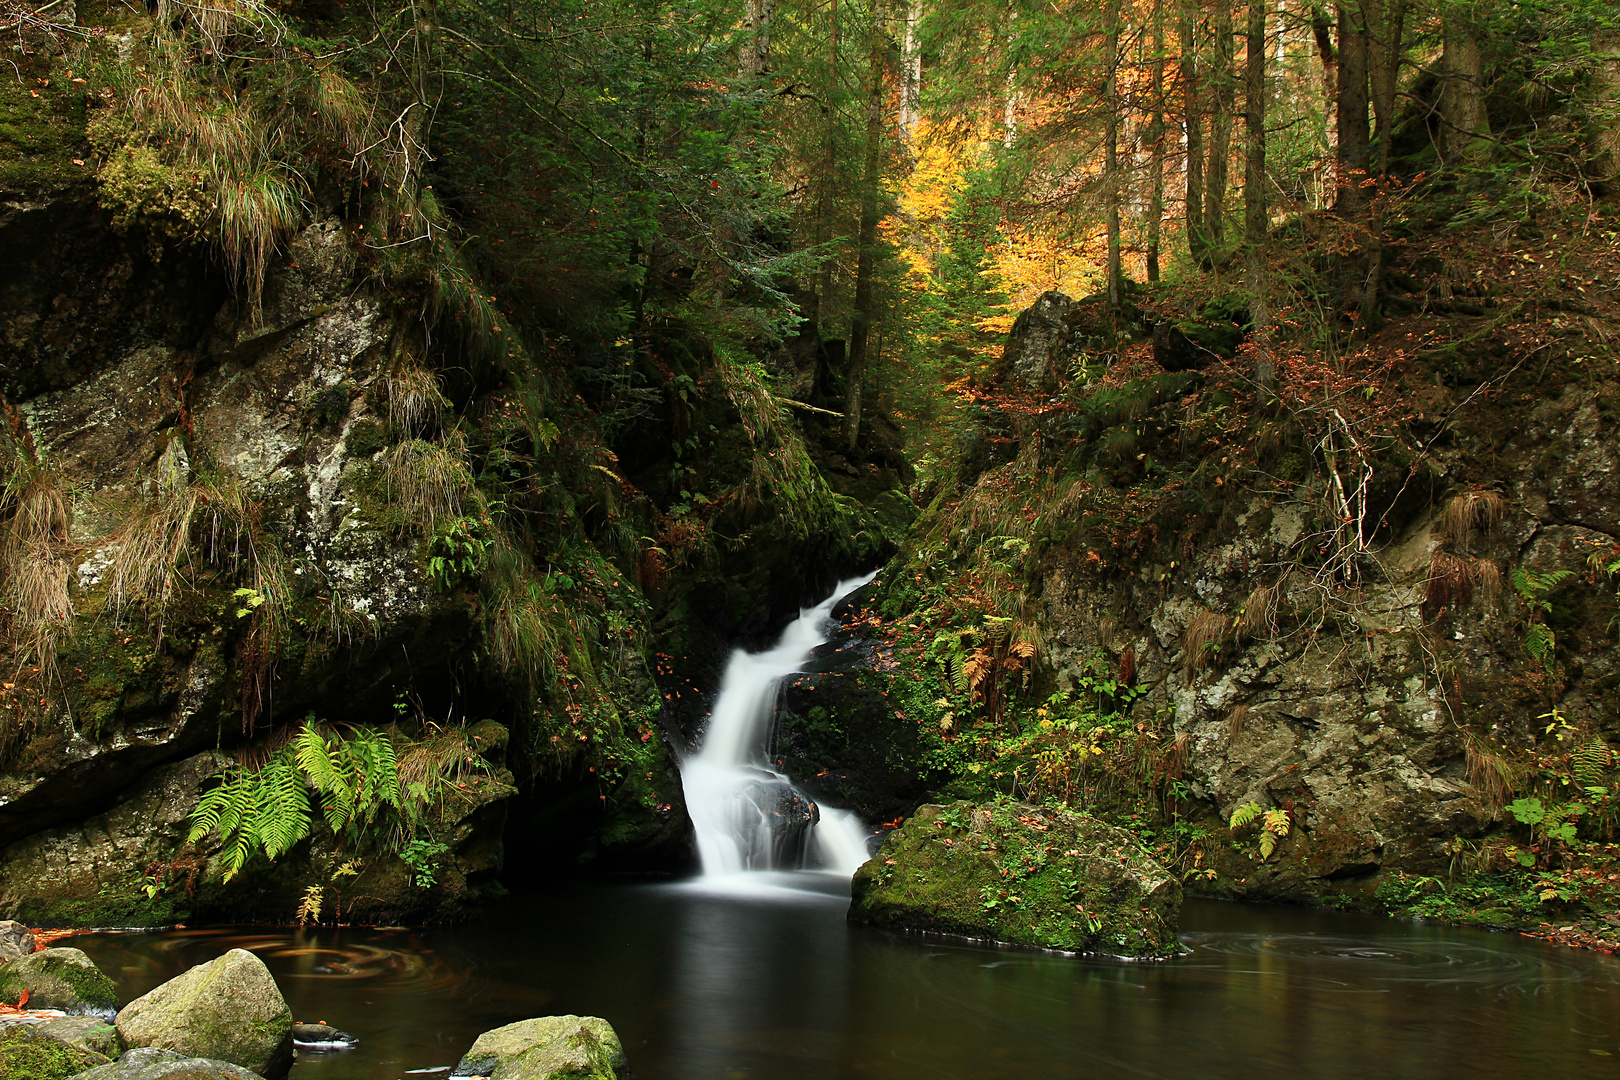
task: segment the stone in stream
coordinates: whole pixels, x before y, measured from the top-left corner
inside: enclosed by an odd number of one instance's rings
[[[300,1051],[324,1052],[345,1051],[353,1049],[358,1045],[358,1041],[354,1036],[323,1023],[310,1024],[306,1023],[295,1023],[291,1029],[295,1048]]]
[[[450,1074],[451,1078],[485,1077],[495,1080],[612,1080],[627,1075],[627,1063],[620,1041],[610,1024],[601,1018],[566,1015],[529,1019],[483,1033]]]
[[[1142,958],[1161,958],[1178,952],[1176,930],[1182,896],[1180,885],[1129,833],[1084,815],[1007,801],[982,805],[960,802],[947,806],[923,806],[900,828],[889,835],[878,855],[856,871],[849,919],[901,930],[929,931],[1041,948]]]
[[[44,1025],[15,1024],[6,1029],[0,1036],[0,1080],[65,1080],[111,1060],[108,1056],[57,1039],[41,1030]]]
[[[72,1080],[261,1080],[257,1074],[225,1061],[194,1057],[155,1047],[131,1049],[116,1061],[90,1069],[75,1076]]]
[[[111,1017],[116,1007],[116,992],[113,982],[100,971],[83,951],[59,946],[9,960],[0,970],[0,1002],[17,1006],[25,990],[28,994],[27,1007],[34,1009],[54,1009],[73,1014]]]
[[[91,1016],[65,1016],[39,1022],[34,1026],[34,1030],[67,1045],[102,1056],[110,1060],[118,1057],[125,1048],[115,1026],[101,1017]]]
[[[31,931],[22,923],[12,920],[0,921],[0,963],[22,956],[32,954],[36,948],[36,941]]]
[[[118,1032],[130,1047],[158,1047],[191,1056],[226,1061],[273,1080],[285,1075],[293,1062],[292,1015],[271,974],[259,958],[244,949],[233,949],[219,958],[193,968],[128,1004],[116,1015]]]

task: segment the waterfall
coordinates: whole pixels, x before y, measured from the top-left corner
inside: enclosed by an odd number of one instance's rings
[[[802,669],[814,649],[830,637],[832,608],[840,599],[874,579],[875,574],[842,581],[827,599],[812,609],[803,609],[773,648],[756,654],[738,648],[730,657],[700,751],[682,761],[680,768],[687,806],[694,828],[705,879],[760,871],[814,867],[850,875],[868,858],[866,829],[852,812],[816,804],[769,764],[768,751],[781,679]]]

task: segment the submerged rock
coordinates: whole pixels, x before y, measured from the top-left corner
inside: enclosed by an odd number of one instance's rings
[[[1147,958],[1165,957],[1177,952],[1176,931],[1182,895],[1180,885],[1127,832],[1083,815],[1009,802],[982,805],[960,802],[947,806],[925,806],[887,838],[879,854],[855,873],[850,919],[896,929],[930,931],[1043,948]]]
[[[108,1057],[59,1040],[41,1030],[41,1026],[15,1025],[0,1034],[0,1080],[68,1080],[86,1070],[109,1061]]]
[[[613,1080],[627,1074],[627,1063],[620,1041],[610,1024],[601,1018],[567,1015],[529,1019],[483,1033],[451,1073],[451,1078],[484,1077],[496,1080]]]
[[[193,1057],[160,1048],[149,1047],[130,1050],[116,1061],[93,1068],[76,1076],[73,1080],[260,1080],[255,1073],[225,1061]]]
[[[48,949],[13,959],[0,968],[0,1002],[18,1005],[24,992],[28,994],[28,1007],[36,1009],[58,1009],[68,1013],[111,1017],[116,1007],[116,992],[113,983],[80,949],[62,947]]]
[[[348,1051],[358,1046],[358,1039],[347,1033],[325,1024],[298,1023],[292,1026],[292,1036],[295,1048],[300,1051],[323,1052]]]
[[[292,1015],[265,964],[249,951],[235,948],[214,961],[194,967],[124,1007],[116,1021],[119,1034],[131,1047],[156,1047],[187,1055],[226,1061],[272,1079],[286,1074],[293,1061]]]
[[[21,923],[11,920],[0,921],[0,962],[31,954],[36,950],[36,941],[31,931]]]

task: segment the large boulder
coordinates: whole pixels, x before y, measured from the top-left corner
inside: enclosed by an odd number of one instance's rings
[[[97,1066],[77,1075],[73,1080],[259,1080],[257,1074],[225,1061],[193,1057],[160,1048],[138,1048],[129,1051],[114,1062]]]
[[[116,1009],[116,990],[110,978],[100,971],[84,952],[74,948],[60,947],[48,949],[13,959],[0,968],[0,1002],[18,1006],[25,991],[28,1006],[35,1009],[55,1009],[74,1014],[111,1017]]]
[[[36,950],[36,941],[31,931],[21,923],[11,920],[0,921],[0,962],[31,954]]]
[[[10,1027],[0,1034],[0,1080],[65,1080],[93,1067],[108,1062],[109,1057],[58,1040],[34,1026],[18,1024]]]
[[[1062,812],[1009,801],[983,805],[960,802],[947,806],[926,805],[887,838],[880,852],[854,875],[851,920],[898,929],[936,932],[1043,948],[1134,957],[1165,957],[1177,952],[1176,930],[1182,895],[1179,883],[1127,832],[1078,813]]]
[[[259,958],[244,949],[234,949],[215,960],[193,968],[128,1004],[116,1017],[118,1032],[129,1046],[167,1048],[183,1055],[226,1061],[271,1079],[285,1075],[293,1061],[292,1015],[271,974]]]
[[[610,1024],[601,1018],[566,1015],[529,1019],[483,1033],[451,1073],[452,1078],[483,1077],[498,1080],[615,1080],[627,1074],[627,1063],[620,1041]]]

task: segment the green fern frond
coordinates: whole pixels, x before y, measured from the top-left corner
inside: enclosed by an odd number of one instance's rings
[[[1577,780],[1584,786],[1590,787],[1601,784],[1606,773],[1613,761],[1613,753],[1601,738],[1595,738],[1578,747],[1571,753],[1571,769]]]
[[[1266,811],[1264,817],[1263,831],[1281,838],[1288,834],[1290,826],[1290,816],[1287,810],[1276,808],[1271,808]]]
[[[1259,803],[1251,802],[1243,805],[1234,810],[1229,820],[1229,827],[1234,833],[1261,817],[1265,810]]]

